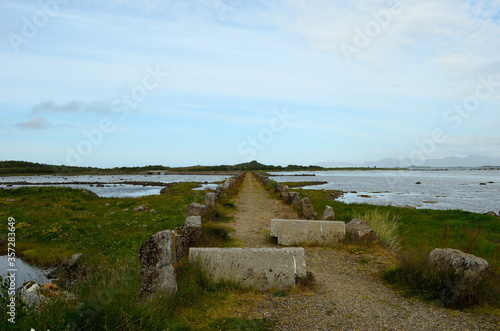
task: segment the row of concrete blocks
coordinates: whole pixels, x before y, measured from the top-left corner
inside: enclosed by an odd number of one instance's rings
[[[237,282],[246,287],[250,287],[260,290],[267,290],[274,289],[283,290],[291,288],[302,278],[306,277],[306,264],[304,248],[297,247],[283,248],[190,248],[181,240],[179,234],[174,231],[166,230],[152,236],[141,248],[141,292],[156,293],[164,291],[172,293],[177,292],[176,269],[178,261],[189,251],[189,261],[200,263],[204,271],[217,282],[222,280]],[[273,219],[271,223],[271,236],[278,238],[278,244],[286,246],[313,245],[332,245],[344,240],[346,235],[346,226],[344,222],[327,221],[293,220]],[[197,237],[201,234],[196,230],[201,227],[201,217],[189,217],[183,229],[184,234],[188,237]]]
[[[204,271],[208,273],[215,281],[235,281],[246,287],[250,287],[260,290],[268,290],[273,289],[284,290],[293,287],[302,278],[306,277],[305,249],[301,247],[289,247],[287,248],[191,248],[189,254],[189,261],[200,263]],[[345,222],[327,221],[294,220],[272,219],[271,224],[271,236],[278,238],[278,244],[286,246],[315,245],[327,245],[336,244],[346,238],[346,227]]]
[[[231,177],[217,187],[216,191],[206,193],[205,198],[205,204],[192,203],[189,207],[189,216],[181,229],[167,230],[159,232],[151,236],[148,241],[144,242],[141,246],[139,256],[141,268],[140,292],[144,294],[155,294],[163,292],[167,292],[172,294],[177,291],[177,274],[176,270],[180,261],[189,254],[190,247],[195,240],[201,238],[202,232],[202,219],[226,190],[230,189],[236,182],[236,178]]]
[[[291,204],[298,205],[301,211],[302,215],[305,219],[313,220],[317,218],[317,213],[308,197],[301,199],[300,193],[290,191],[289,186],[279,184],[277,187],[277,192],[279,192],[282,198],[286,201],[290,202]],[[270,186],[271,181],[268,177],[257,172],[253,172],[262,182],[266,186]],[[334,214],[330,218],[327,220],[334,220]]]
[[[193,263],[199,263],[204,271],[216,282],[222,281],[229,281],[236,282],[241,285],[263,291],[272,289],[285,290],[295,286],[299,279],[307,277],[306,268],[305,252],[303,248],[189,248],[189,261]],[[174,231],[166,230],[157,233],[141,246],[139,257],[141,262],[141,293],[151,295],[166,293],[174,294],[178,290],[176,269],[180,260],[183,256],[178,253],[185,250],[185,246]]]
[[[305,249],[297,246],[288,248],[191,248],[189,254],[189,261],[200,263],[203,269],[216,281],[224,280],[237,282],[244,286],[262,290],[278,289],[282,290],[291,288],[302,278],[306,277]],[[290,220],[274,219],[271,222],[271,236],[278,237],[278,244],[286,246],[313,245],[325,245],[336,244],[346,238],[346,223],[331,221]]]

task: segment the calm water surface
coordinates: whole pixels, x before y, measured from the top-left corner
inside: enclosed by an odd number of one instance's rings
[[[16,288],[20,287],[26,282],[30,281],[34,281],[42,285],[52,282],[45,276],[53,269],[42,269],[31,265],[25,262],[18,258],[16,258],[15,267],[17,271],[12,273],[15,273],[16,284]],[[3,278],[7,276],[7,270],[12,268],[8,266],[8,256],[0,256],[0,274]]]
[[[453,209],[483,213],[494,211],[498,214],[500,210],[500,170],[494,170],[405,171],[377,171],[330,171],[308,172],[281,172],[272,174],[285,176],[270,177],[274,180],[282,182],[324,181],[329,183],[324,185],[304,187],[309,189],[339,190],[352,193],[347,193],[339,200],[348,203],[365,203],[378,205],[413,206],[420,208],[444,210]],[[316,176],[295,176],[300,174],[314,175]]]
[[[120,198],[133,197],[131,198],[152,195],[158,195],[163,187],[161,186],[156,186],[124,184],[124,182],[151,182],[163,184],[181,182],[196,182],[203,183],[208,182],[208,184],[203,184],[198,189],[203,190],[205,186],[212,188],[217,186],[216,182],[222,181],[230,177],[229,175],[191,175],[109,175],[61,176],[48,175],[34,176],[22,176],[0,177],[0,188],[8,188],[9,183],[24,182],[38,184],[49,183],[52,185],[58,185],[81,189],[87,189],[95,193],[101,197],[116,197]],[[91,186],[91,183],[102,183],[103,187]],[[13,185],[13,188],[30,185]]]

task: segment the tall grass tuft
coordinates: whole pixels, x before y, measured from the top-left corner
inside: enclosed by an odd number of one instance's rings
[[[355,214],[353,218],[357,218],[365,221],[375,232],[380,242],[388,246],[395,251],[399,251],[402,247],[404,236],[401,229],[401,217],[390,211],[384,211],[376,209],[366,211],[364,214]]]

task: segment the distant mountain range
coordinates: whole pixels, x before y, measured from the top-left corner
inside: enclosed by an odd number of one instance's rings
[[[399,167],[406,168],[412,165],[420,167],[438,167],[436,168],[445,167],[472,167],[495,166],[500,166],[500,158],[492,158],[480,156],[469,156],[464,158],[454,157],[448,157],[440,159],[429,159],[424,162],[411,162],[407,160],[402,160],[391,158],[387,158],[376,161],[367,161],[361,164],[341,162],[328,162],[320,163],[317,165],[324,167],[366,167],[389,168],[395,168]]]

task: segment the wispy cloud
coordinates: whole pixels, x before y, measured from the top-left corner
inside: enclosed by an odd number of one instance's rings
[[[68,2],[42,33],[25,45],[22,57],[2,48],[0,55],[9,65],[2,69],[0,84],[0,112],[6,119],[2,125],[20,131],[19,150],[26,150],[36,142],[51,144],[69,139],[76,144],[88,133],[96,134],[102,120],[112,119],[116,129],[97,146],[88,161],[119,165],[156,160],[158,148],[165,151],[162,155],[185,155],[184,150],[199,148],[194,158],[178,157],[186,165],[201,159],[213,164],[224,162],[224,157],[237,153],[236,148],[241,141],[268,128],[275,109],[287,108],[298,118],[258,156],[276,163],[297,163],[336,159],[358,161],[374,158],[407,156],[416,148],[414,142],[429,139],[434,129],[442,128],[450,138],[435,150],[439,155],[470,154],[499,155],[496,125],[499,121],[500,79],[495,76],[487,91],[492,95],[466,117],[453,107],[474,95],[480,81],[500,72],[500,0],[280,0],[276,1],[128,0],[83,0]],[[158,65],[173,75],[122,122],[113,110],[113,100],[126,101],[142,83],[145,67]],[[23,16],[30,20],[39,8],[38,1],[3,0],[0,30],[23,35]],[[348,64],[340,46],[344,42],[355,46],[359,31],[370,37],[367,46],[360,47]],[[443,115],[450,110],[464,121],[460,129],[454,131]],[[65,158],[63,147],[61,153],[45,153],[40,160],[56,163]],[[233,8],[220,18],[216,3],[223,3]],[[403,9],[388,17],[386,12],[398,1]],[[0,140],[18,139],[0,129]]]
[[[409,1],[392,1],[400,3],[400,13],[392,16],[386,28],[370,40],[370,44],[356,57],[359,61],[379,63],[388,57],[401,56],[411,60],[407,55],[410,51],[419,58],[424,56],[450,71],[484,65],[498,59],[498,50],[500,46],[500,22],[493,17],[499,17],[500,3],[495,1],[421,0]],[[313,47],[342,56],[339,45],[343,42],[352,43],[356,35],[356,29],[367,34],[365,30],[370,28],[370,23],[377,22],[377,14],[392,2],[386,1],[363,1],[360,6],[342,1],[311,0],[306,2],[295,0],[286,0],[289,5],[297,14],[281,20],[288,28],[294,30],[306,38]]]
[[[47,112],[54,113],[75,113],[80,112],[105,114],[111,112],[110,106],[104,103],[96,101],[90,102],[73,101],[66,103],[62,104],[58,104],[53,101],[44,101],[32,107],[32,111],[34,114],[47,113]]]
[[[36,117],[30,120],[21,122],[15,125],[18,127],[24,129],[45,129],[50,127],[51,126],[48,121],[47,121],[42,117]]]

